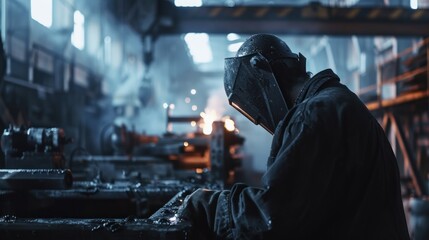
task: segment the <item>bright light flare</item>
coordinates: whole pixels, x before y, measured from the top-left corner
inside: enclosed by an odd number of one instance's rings
[[[238,132],[238,129],[236,128],[234,120],[230,117],[228,116],[222,117],[213,110],[207,110],[206,108],[205,112],[201,112],[200,115],[203,120],[203,124],[202,122],[199,126],[203,130],[203,134],[208,135],[212,134],[212,125],[214,121],[220,120],[224,122],[224,127],[227,131],[232,132]]]
[[[205,124],[203,128],[203,134],[206,135],[210,135],[212,131],[213,130],[211,125],[207,124]]]
[[[203,118],[204,122],[202,127],[203,131],[203,134],[208,135],[210,135],[212,132],[212,123],[219,118],[218,114],[213,110],[207,110],[206,108],[205,112],[201,112],[200,115]]]
[[[172,216],[174,217],[169,218],[170,223],[177,223],[178,221],[177,215]]]
[[[232,119],[228,117],[229,118],[225,118],[224,121],[224,126],[227,131],[232,132],[236,129],[235,127],[235,123]]]

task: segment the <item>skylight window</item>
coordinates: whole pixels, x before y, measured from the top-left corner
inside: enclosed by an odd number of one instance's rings
[[[31,0],[31,17],[36,21],[49,29],[52,25],[52,0]]]

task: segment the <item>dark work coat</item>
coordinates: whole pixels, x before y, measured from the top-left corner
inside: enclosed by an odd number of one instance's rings
[[[243,184],[235,184],[231,190],[220,191],[198,190],[187,199],[182,215],[192,219],[196,232],[202,234],[196,238],[241,239],[320,239],[405,240],[409,239],[402,203],[397,162],[382,128],[356,95],[339,82],[339,78],[329,69],[317,74],[306,83],[294,106],[276,129],[273,139],[267,170],[263,178],[264,188],[249,187]]]

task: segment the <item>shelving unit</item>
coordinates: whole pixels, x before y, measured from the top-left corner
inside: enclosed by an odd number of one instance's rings
[[[411,195],[421,196],[425,196],[429,195],[427,180],[429,175],[429,83],[429,37],[414,44],[410,47],[399,53],[380,61],[377,67],[377,78],[375,84],[362,88],[357,91],[358,96],[367,100],[365,103],[368,108],[380,121],[388,136],[396,153],[400,167],[401,174],[404,179],[409,179],[413,186]]]

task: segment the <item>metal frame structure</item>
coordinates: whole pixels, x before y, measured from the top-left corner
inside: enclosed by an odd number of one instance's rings
[[[375,96],[375,100],[366,103],[368,109],[377,116],[381,117],[381,124],[387,134],[392,134],[391,143],[394,148],[398,145],[399,149],[396,153],[397,157],[401,158],[403,165],[400,167],[403,172],[404,177],[409,177],[412,183],[414,190],[414,195],[421,196],[429,196],[429,191],[424,174],[420,168],[422,161],[421,157],[418,153],[421,147],[417,142],[417,136],[426,130],[424,128],[416,129],[414,126],[416,122],[412,119],[419,114],[428,112],[429,108],[429,37],[421,41],[377,65],[377,78],[375,84],[359,89],[357,94],[360,96],[371,93]],[[388,65],[394,65],[396,75],[392,77],[384,77],[381,70]],[[387,86],[394,86],[393,91],[395,96],[390,98],[385,97],[383,89]],[[399,84],[413,84],[417,86],[408,90],[402,91]],[[399,70],[400,66],[409,65],[412,61],[416,62],[415,66],[409,66],[406,71]],[[417,124],[420,125],[425,124],[423,119],[417,117]]]
[[[115,14],[122,16],[128,16],[122,20],[130,22],[137,31],[144,35],[151,33],[155,35],[174,34],[192,32],[223,33],[244,33],[267,32],[276,34],[313,35],[384,35],[407,36],[429,36],[429,9],[414,9],[402,7],[359,6],[345,7],[323,5],[319,3],[312,3],[305,5],[247,5],[225,6],[175,7],[171,1],[156,1],[150,0],[145,2],[155,10],[156,14],[143,13],[138,15],[134,7],[143,1],[134,4],[124,5],[121,0],[118,4],[124,12]]]

